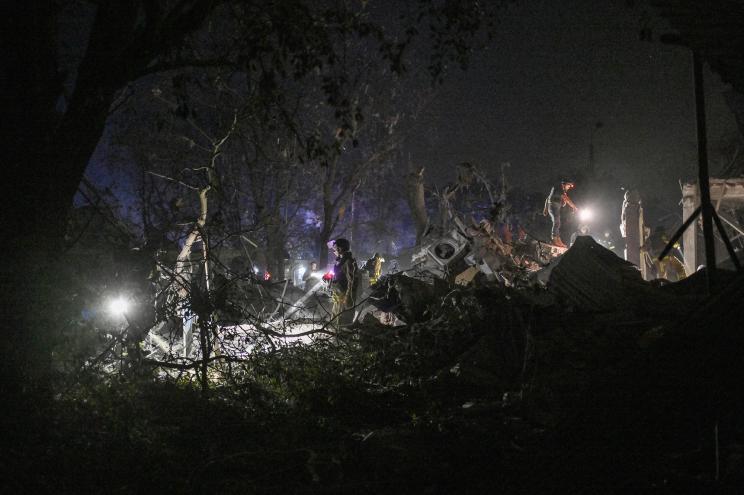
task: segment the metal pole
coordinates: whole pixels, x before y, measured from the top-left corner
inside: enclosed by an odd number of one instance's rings
[[[707,140],[703,75],[700,55],[694,50],[692,50],[693,58],[694,86],[695,93],[698,152],[698,159],[699,171],[698,178],[701,200],[707,278],[708,292],[712,294],[716,280],[716,265],[711,201],[708,171]]]

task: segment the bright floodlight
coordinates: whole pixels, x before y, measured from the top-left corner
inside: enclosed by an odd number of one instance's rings
[[[120,296],[114,299],[109,302],[108,308],[111,314],[115,316],[123,316],[127,312],[129,308],[129,304],[127,300]]]
[[[592,210],[584,208],[585,209],[580,209],[578,214],[579,216],[579,220],[583,222],[587,222],[592,220],[593,216],[593,214]]]

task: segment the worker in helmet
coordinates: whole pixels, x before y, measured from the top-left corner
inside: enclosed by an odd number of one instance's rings
[[[359,279],[356,261],[353,257],[350,247],[350,243],[347,239],[339,238],[328,243],[336,256],[336,261],[334,265],[330,285],[333,303],[333,317],[337,325],[343,325],[352,323],[354,318],[357,290],[359,283]]]
[[[382,265],[385,261],[379,253],[375,252],[372,258],[368,259],[365,263],[362,269],[368,273],[370,285],[374,285],[380,277],[382,270]]]
[[[561,209],[568,205],[575,213],[579,210],[567,193],[576,186],[574,183],[568,180],[562,180],[559,186],[552,187],[550,193],[545,201],[543,213],[544,216],[550,216],[552,221],[551,238],[552,244],[561,247],[567,247],[560,237],[561,217]]]
[[[663,251],[670,240],[665,228],[662,226],[656,226],[651,231],[641,250],[649,253],[657,278],[672,281],[677,281],[685,278],[686,272],[683,264],[675,254],[671,251],[661,260],[657,258]],[[675,243],[673,247],[679,249],[679,244]]]

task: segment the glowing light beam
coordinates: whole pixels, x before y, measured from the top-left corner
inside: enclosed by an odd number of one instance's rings
[[[582,222],[587,222],[591,221],[594,217],[594,214],[592,210],[587,208],[583,208],[578,211],[579,220]]]
[[[109,301],[108,305],[108,309],[110,313],[114,316],[120,317],[126,315],[124,314],[128,312],[130,304],[127,300],[120,296]]]

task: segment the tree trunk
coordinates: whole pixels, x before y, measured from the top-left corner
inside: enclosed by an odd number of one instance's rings
[[[92,79],[80,74],[76,95],[69,102],[64,117],[58,110],[58,101],[62,92],[62,82],[56,68],[54,2],[10,2],[0,27],[4,50],[0,75],[3,106],[2,133],[5,141],[0,149],[0,160],[3,164],[2,181],[5,194],[1,235],[5,243],[6,258],[0,275],[8,309],[3,311],[7,331],[0,337],[3,381],[16,389],[3,388],[3,397],[9,397],[20,391],[44,386],[49,369],[49,341],[53,339],[59,321],[53,310],[58,292],[54,271],[63,242],[69,208],[88,162],[100,138],[109,107],[117,88],[104,81],[92,88]]]
[[[319,256],[318,261],[320,270],[326,271],[328,266],[329,250],[327,245],[330,240],[332,233],[331,228],[331,223],[324,221],[323,226],[319,234],[318,243],[318,248]]]
[[[206,242],[203,237],[203,230],[206,224],[208,209],[207,195],[210,189],[210,185],[199,191],[200,214],[186,239],[182,248],[177,257],[173,277],[178,299],[183,300],[191,296],[192,304],[194,300],[194,294],[190,294],[190,289],[194,286],[192,278],[193,274],[186,269],[190,267],[189,261],[193,247],[197,240],[202,236],[202,242]],[[186,325],[184,319],[183,330],[183,351],[184,357],[188,357],[192,337],[191,326]],[[204,263],[208,262],[205,258]],[[186,314],[181,317],[185,318]]]
[[[286,234],[285,229],[281,222],[280,214],[277,213],[271,216],[266,225],[267,231],[267,254],[269,271],[272,275],[272,280],[279,281],[284,279],[284,266],[286,246]]]
[[[406,191],[406,197],[411,213],[416,231],[416,245],[420,244],[425,231],[429,223],[429,218],[426,208],[423,176],[424,168],[422,167],[415,171],[412,171],[406,175],[405,179]]]
[[[79,66],[72,95],[64,98],[60,73],[75,67],[57,67],[56,40],[57,33],[56,2],[46,1],[10,2],[3,18],[2,32],[5,51],[1,75],[4,107],[14,109],[3,116],[3,135],[8,141],[0,150],[4,171],[5,191],[10,194],[6,201],[22,215],[4,214],[4,228],[23,244],[30,244],[53,253],[62,242],[69,209],[83,174],[101,136],[116,93],[129,82],[134,80],[159,56],[204,22],[204,18],[215,6],[215,2],[197,1],[181,5],[180,10],[152,9],[144,2],[106,1],[97,5],[85,54]]]

